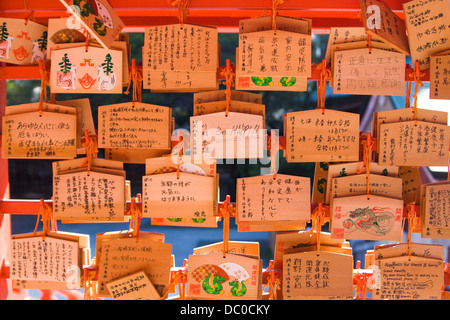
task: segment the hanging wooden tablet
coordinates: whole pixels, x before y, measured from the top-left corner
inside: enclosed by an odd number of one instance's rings
[[[254,256],[260,258],[260,247],[259,242],[245,241],[228,241],[228,252],[230,253],[243,255]],[[200,247],[198,247],[193,249],[193,255],[201,254],[199,255],[208,254],[219,253],[223,253],[224,244],[223,241],[221,242],[214,243]]]
[[[403,200],[372,195],[359,195],[333,199],[333,204],[330,210],[330,229],[333,238],[355,240],[379,240],[400,241],[402,234]]]
[[[284,222],[286,226],[292,226],[295,221],[308,221],[311,219],[310,192],[310,178],[276,174],[276,178],[272,175],[259,176],[237,179],[236,214],[236,223],[246,222],[252,224],[264,223],[269,232],[274,221]]]
[[[217,227],[217,218],[216,218],[218,203],[218,176],[216,172],[216,166],[215,162],[210,163],[202,162],[198,164],[191,161],[191,156],[182,156],[179,168],[179,173],[177,172],[178,156],[173,159],[169,156],[165,157],[146,159],[146,174],[143,178],[143,212],[144,216],[151,217],[152,224],[163,225],[191,226],[202,227]]]
[[[419,167],[408,167],[401,166],[399,169],[399,176],[402,180],[403,200],[405,204],[415,203],[417,205],[421,204],[421,199],[420,195],[422,182],[420,174]]]
[[[262,294],[262,260],[250,256],[228,253],[224,257],[224,253],[212,253],[214,254],[194,255],[190,255],[188,262],[187,293],[187,297],[193,299],[250,300],[261,300]]]
[[[110,48],[111,43],[117,38],[125,26],[124,24],[111,6],[107,0],[88,0],[84,1],[76,0],[60,0],[61,2],[68,10],[78,22],[82,24],[99,43],[106,49]]]
[[[37,65],[40,60],[45,62],[47,59],[47,27],[29,20],[6,18],[0,17],[0,62],[18,65]]]
[[[217,90],[219,85],[217,77],[217,70],[219,66],[219,55],[218,34],[217,27],[201,26],[186,24],[174,24],[168,25],[149,27],[145,29],[145,40],[143,50],[143,85],[144,89],[150,89],[153,91],[168,91],[191,92],[207,90]]]
[[[396,243],[375,245],[372,254],[373,254],[374,264],[376,260],[387,259],[397,257],[407,257],[412,256],[436,260],[444,260],[444,246],[440,245],[433,244],[417,243],[412,242],[410,243],[404,242],[402,243]]]
[[[405,21],[407,30],[411,58],[413,62],[420,61],[420,70],[424,70],[430,68],[430,56],[436,53],[448,50],[450,49],[450,43],[448,40],[450,37],[450,28],[447,23],[450,19],[450,5],[447,0],[426,1],[414,0],[402,4],[405,17]]]
[[[114,300],[156,300],[160,298],[160,294],[156,290],[151,282],[143,271],[142,271],[126,276],[108,283],[106,285],[110,294]]]
[[[377,138],[377,149],[379,153],[380,142],[382,138],[380,135],[380,126],[383,124],[403,122],[416,120],[420,121],[427,122],[434,124],[438,124],[447,125],[448,117],[448,112],[434,110],[430,110],[417,108],[402,108],[400,109],[396,109],[384,111],[375,112],[373,116],[372,129],[372,136]]]
[[[349,196],[362,195],[366,194],[367,190],[367,174],[360,174],[358,175],[346,176],[333,178],[331,182],[330,202],[332,203],[334,198],[347,197]],[[391,177],[375,174],[369,174],[369,184],[370,194],[398,199],[402,199],[402,178]]]
[[[317,233],[314,231],[301,231],[299,232],[281,232],[276,234],[274,254],[274,269],[283,269],[283,260],[284,253],[301,248],[312,247],[317,247]],[[349,243],[342,239],[337,239],[331,238],[331,233],[327,232],[321,232],[320,237],[320,247],[327,246],[329,252],[331,247],[335,248],[335,252],[348,253],[344,248],[350,248]]]
[[[73,161],[66,161],[53,163],[53,211],[56,219],[75,221],[80,220],[84,222],[117,221],[124,221],[125,205],[126,197],[125,172],[122,168],[118,169],[118,163],[106,160],[102,160],[100,165],[96,167],[96,162],[91,163],[88,169],[89,161],[84,158],[80,158]]]
[[[447,166],[449,159],[450,131],[447,125],[436,124],[420,121],[408,121],[399,123],[383,124],[380,125],[379,140],[379,157],[378,162],[380,165],[413,166]]]
[[[421,189],[421,208],[420,212],[422,231],[422,238],[431,238],[450,239],[450,181],[442,181],[444,182],[431,183],[423,185]]]
[[[101,260],[102,251],[103,245],[103,241],[106,240],[122,239],[135,238],[132,230],[123,230],[119,231],[115,231],[100,233],[96,233],[96,253],[95,251],[96,264],[98,265]],[[139,231],[139,239],[145,239],[149,240],[154,241],[164,242],[166,236],[162,233],[149,232],[143,231]]]
[[[364,166],[364,162],[350,162],[348,163],[344,163],[330,164],[327,173],[326,187],[325,202],[323,203],[329,204],[330,202],[332,191],[331,193],[331,188],[333,183],[333,179],[338,177],[353,176],[351,175],[363,174],[365,177],[366,170],[366,166]],[[370,164],[370,173],[385,176],[393,177],[397,177],[399,172],[398,167],[394,166],[381,166],[376,163],[372,162]]]
[[[386,4],[381,1],[375,0],[360,0],[362,19],[365,29],[368,34],[378,36],[383,42],[388,44],[400,52],[406,55],[410,55],[409,46],[406,30],[405,21],[390,9]]]
[[[330,164],[334,164],[334,162],[316,162],[315,167],[313,185],[311,203],[325,203],[325,196],[326,192],[327,184],[328,169]]]
[[[330,81],[330,85],[334,88],[334,76],[335,66],[337,66],[334,61],[335,61],[335,52],[339,52],[347,50],[354,50],[363,48],[370,51],[374,48],[383,50],[385,51],[399,53],[396,49],[385,43],[376,41],[370,42],[370,49],[368,49],[368,41],[357,41],[355,42],[351,42],[339,44],[332,45],[330,50],[331,58],[331,71],[332,75]],[[389,76],[387,73],[386,80]]]
[[[51,93],[82,93],[86,94],[90,93],[103,94],[121,94],[123,86],[123,55],[122,51],[116,50],[112,50],[90,46],[86,50],[85,46],[55,50],[52,51],[50,82]]]
[[[79,139],[77,125],[77,110],[73,108],[49,104],[43,104],[42,109],[42,114],[39,110],[39,103],[5,107],[3,122],[4,133],[2,136],[2,158],[9,158],[48,159],[71,159],[76,157],[77,151],[77,144]]]
[[[229,102],[228,109],[230,112],[234,112],[238,113],[259,115],[263,117],[263,121],[265,121],[265,105],[247,102],[237,101],[231,100]],[[227,101],[224,100],[220,101],[216,101],[194,104],[193,116],[216,113],[226,111],[227,107]]]
[[[139,271],[143,271],[155,287],[159,295],[163,295],[169,286],[170,274],[170,270],[172,263],[172,244],[144,239],[129,238],[127,239],[120,239],[104,240],[102,247],[102,257],[99,263],[99,273],[98,277],[99,285],[99,296],[109,297],[110,295],[107,288],[107,284],[125,276],[131,275]]]
[[[295,300],[304,299],[309,300],[322,299],[331,299],[329,300],[342,299],[349,300],[353,299],[353,259],[352,255],[348,255],[323,251],[319,254],[315,251],[303,252],[285,254],[283,257],[283,300]]]
[[[370,53],[367,48],[338,51],[334,51],[333,81],[333,94],[340,94],[371,95],[380,95],[403,96],[405,88],[405,68],[406,58],[405,54],[372,48]]]
[[[262,158],[264,149],[265,138],[264,129],[265,125],[263,116],[258,115],[234,112],[229,112],[227,116],[225,111],[209,114],[190,117],[191,147],[191,154],[194,159],[208,161],[211,159],[249,159]]]
[[[312,110],[292,112],[284,114],[284,123],[286,142],[285,156],[287,162],[348,161],[359,161],[359,115],[347,112],[331,110],[326,110],[323,114],[321,109],[315,109]]]
[[[77,153],[80,154],[85,154],[86,152],[85,148],[82,148],[82,140],[85,136],[86,131],[91,136],[96,136],[97,132],[94,123],[90,102],[88,98],[82,99],[58,101],[57,100],[56,104],[66,106],[73,107],[77,109],[78,134],[77,143],[78,150]]]
[[[372,293],[372,298],[378,300],[378,299],[401,300],[440,300],[443,284],[444,286],[443,256],[437,259],[430,256],[430,247],[425,250],[425,256],[421,256],[414,254],[409,254],[404,252],[407,245],[404,244],[396,253],[391,253],[392,257],[387,257],[379,258],[377,249],[374,250],[375,263],[374,281]]]
[[[14,280],[29,281],[41,281],[59,283],[66,283],[65,289],[80,289],[80,283],[75,283],[75,288],[68,288],[68,278],[73,272],[69,271],[75,267],[82,268],[82,260],[80,240],[78,236],[65,234],[60,235],[54,232],[47,232],[44,239],[42,232],[32,233],[11,236],[11,273],[10,278]],[[46,284],[51,285],[51,283]]]
[[[263,18],[255,18],[255,21],[247,20],[240,23],[239,45],[236,51],[236,90],[278,91],[307,91],[307,79],[311,74],[311,21],[304,19],[292,19],[285,17],[277,17],[277,31],[272,30],[271,19]]]
[[[450,51],[446,51],[446,52],[435,54],[430,57],[430,99],[450,99]]]
[[[171,149],[171,108],[163,106],[154,105],[137,102],[128,102],[119,104],[100,106],[98,108],[99,130],[99,148],[134,149]]]

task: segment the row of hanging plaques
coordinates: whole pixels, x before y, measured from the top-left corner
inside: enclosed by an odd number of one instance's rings
[[[91,294],[93,298],[111,298],[115,300],[156,300],[167,299],[168,295],[176,293],[174,285],[186,286],[184,299],[236,299],[253,300],[270,299],[287,300],[310,299],[355,299],[355,273],[352,249],[347,241],[331,238],[328,232],[305,231],[276,233],[274,263],[263,272],[262,261],[259,256],[259,246],[258,242],[233,241],[228,245],[232,252],[223,253],[223,242],[195,248],[182,267],[174,267],[172,251],[172,245],[164,242],[164,234],[140,232],[138,239],[129,231],[122,231],[96,234],[95,265],[90,264],[89,235],[60,232],[38,232],[13,236],[11,242],[11,278],[15,289],[84,290],[87,296]],[[379,244],[372,250],[367,250],[365,263],[371,271],[367,283],[372,299],[393,300],[441,300],[443,296],[445,263],[443,246],[413,243]],[[268,287],[275,290],[271,293],[267,291]],[[81,278],[80,270],[86,270]]]
[[[376,0],[361,0],[362,27],[342,28],[331,27],[325,60],[325,65],[331,69],[329,80],[335,94],[354,94],[403,96],[405,91],[405,59],[409,55],[414,63],[418,62],[420,71],[429,70],[431,99],[449,99],[448,65],[450,45],[447,40],[450,30],[445,22],[449,19],[450,9],[446,0],[432,1],[411,1],[403,4],[405,20],[401,20],[390,8]],[[53,93],[122,93],[122,86],[128,85],[130,48],[126,35],[120,33],[124,26],[107,1],[62,1],[75,15],[69,18],[49,19],[47,27],[28,20],[0,18],[0,61],[13,64],[27,65],[47,61],[51,68],[49,85]],[[242,20],[239,25],[239,44],[236,50],[236,89],[251,91],[307,91],[307,78],[311,76],[311,20],[276,15],[275,20],[268,16]],[[216,27],[185,24],[180,24],[146,27],[144,45],[142,49],[142,87],[154,91],[171,91],[192,92],[218,89],[219,83],[217,75],[220,58],[220,47],[218,43],[218,31]],[[379,22],[369,9],[374,7],[380,9]],[[74,5],[80,7],[80,11],[73,10]]]
[[[53,163],[53,216],[64,222],[128,221],[125,204],[129,199],[123,163],[145,163],[142,196],[143,217],[150,217],[152,224],[186,226],[217,227],[219,177],[215,165],[223,159],[262,159],[267,148],[265,128],[265,109],[260,94],[236,91],[218,91],[217,73],[219,57],[216,28],[177,24],[146,29],[143,57],[143,88],[155,91],[207,91],[194,94],[194,110],[191,118],[190,157],[172,150],[171,135],[175,128],[170,107],[134,102],[98,107],[98,148],[105,148],[105,159],[94,158],[87,150],[96,134],[88,99],[6,107],[3,123],[2,157],[62,160]],[[288,162],[316,162],[312,192],[309,178],[271,174],[237,179],[236,221],[239,231],[292,231],[277,234],[274,267],[281,271],[283,299],[314,298],[353,298],[351,249],[344,239],[401,241],[404,205],[420,205],[420,217],[415,230],[425,237],[448,238],[448,182],[421,185],[417,166],[448,165],[449,134],[447,124],[447,113],[406,108],[374,114],[372,133],[377,144],[372,155],[364,158],[360,151],[359,116],[348,112],[320,109],[286,113],[284,117],[286,144],[284,155]],[[118,33],[107,43],[97,36],[86,45],[86,32],[66,27],[70,19],[50,19],[47,31],[23,37],[22,56],[35,40],[42,51],[48,45],[47,56],[23,62],[1,60],[9,63],[32,64],[45,58],[50,62],[49,84],[52,93],[121,93],[131,80],[128,60],[130,47],[126,37]],[[311,21],[276,16],[277,33],[272,32],[268,17],[241,21],[235,83],[237,90],[276,90],[305,91],[311,63]],[[119,298],[143,298],[134,295],[145,289],[145,298],[158,299],[173,289],[171,245],[164,243],[164,235],[140,232],[139,239],[128,231],[97,235],[95,264],[98,268],[98,295]],[[406,48],[382,34],[368,37],[367,28],[332,28],[327,52],[327,65],[331,67],[330,81],[336,93],[404,95]],[[258,250],[248,251],[248,242],[223,256],[220,243],[204,253],[189,255],[186,296],[196,299],[263,299],[262,263]],[[81,269],[92,264],[85,235],[46,232],[12,236],[12,278],[17,288],[67,288],[67,271],[55,256],[63,257]],[[443,248],[439,246],[399,244],[375,247],[370,265],[377,265],[383,277],[395,276],[392,260],[404,266],[404,284],[394,287],[394,281],[381,281],[372,296],[382,299],[440,299],[443,282]],[[430,72],[431,98],[441,98],[446,92],[446,43],[433,43],[434,57],[420,62],[420,67],[443,72]],[[330,205],[330,233],[301,231],[312,218],[310,202]],[[6,19],[2,19],[2,57],[15,50],[17,42],[8,33],[24,34]],[[426,22],[434,24],[448,15],[449,9],[421,3],[405,5],[405,9],[440,13]],[[98,23],[82,27],[108,33],[112,25],[103,26]],[[27,257],[40,258],[39,271],[34,270]],[[84,287],[88,294],[91,290],[89,282],[75,283],[74,288]],[[98,18],[104,19],[106,7],[98,6]],[[413,34],[412,19],[407,19],[408,34]],[[410,52],[413,57],[427,49],[420,43],[421,49]],[[292,244],[287,246],[283,236],[293,236]],[[433,34],[419,30],[421,40]],[[33,27],[30,20],[17,28]],[[93,18],[87,10],[84,18]],[[290,57],[282,62],[279,56]]]

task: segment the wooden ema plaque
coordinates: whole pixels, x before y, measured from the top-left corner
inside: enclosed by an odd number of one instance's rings
[[[446,51],[445,53],[441,53],[430,56],[430,99],[450,99],[450,51]]]
[[[190,117],[191,147],[191,154],[193,158],[205,161],[209,161],[213,159],[243,159],[262,158],[263,156],[265,142],[264,125],[263,117],[259,115],[234,112],[229,112],[227,116],[225,111],[209,114]]]
[[[213,177],[204,176],[185,173],[181,173],[178,180],[176,172],[168,173],[156,174],[143,177],[143,217],[165,217],[188,218],[211,218],[214,213],[214,198],[215,183]]]
[[[192,162],[191,156],[184,156],[179,159],[177,155],[172,159],[171,155],[157,158],[147,159],[145,172],[143,194],[143,210],[144,216],[148,215],[151,219],[151,225],[158,225],[184,226],[199,227],[217,227],[217,218],[216,216],[218,204],[218,176],[216,172],[216,163],[198,163]],[[188,189],[196,189],[195,194],[201,193],[200,198],[192,197]],[[210,191],[204,189],[205,185],[200,188],[202,181],[206,182],[206,186],[211,187]],[[180,173],[177,177],[177,164],[180,160]],[[161,208],[157,210],[152,210],[152,208]],[[181,210],[180,211],[180,205],[185,209]],[[179,214],[183,210],[185,214]],[[150,208],[146,205],[150,203]],[[160,184],[154,181],[160,181]],[[156,201],[149,201],[153,199]]]
[[[86,159],[80,158],[79,159],[53,163],[53,209],[54,217],[61,220],[74,221],[80,220],[86,222],[113,221],[124,221],[126,192],[125,175],[123,168],[119,168],[117,162],[108,162],[108,160],[100,160],[99,167],[95,161],[88,172],[87,164],[84,163]]]
[[[402,3],[405,16],[405,21],[407,29],[411,58],[413,62],[418,61],[420,64],[420,70],[424,70],[430,68],[430,57],[434,54],[445,51],[450,50],[450,43],[448,40],[450,37],[450,26],[447,24],[450,19],[450,3],[446,0],[427,1],[417,0]]]
[[[310,231],[285,232],[281,232],[276,234],[274,254],[274,269],[283,269],[283,257],[286,252],[295,252],[295,250],[306,248],[313,248],[316,252],[317,240],[317,233],[314,231],[308,230]],[[343,239],[337,239],[331,238],[331,233],[327,232],[320,232],[320,247],[326,246],[328,251],[332,251],[334,247],[334,252],[349,254],[351,254],[351,248],[348,242]]]
[[[171,149],[171,108],[162,106],[146,104],[137,102],[129,102],[125,103],[98,107],[99,131],[99,141],[98,143],[100,148],[137,149]]]
[[[348,300],[353,299],[353,284],[352,280],[353,274],[353,259],[352,255],[348,255],[323,251],[319,254],[315,251],[303,252],[284,254],[283,259],[283,300],[296,300],[301,299],[312,300],[317,299],[321,300],[328,299],[332,300],[337,299],[344,299]]]
[[[421,233],[423,238],[429,238],[446,239],[450,238],[450,184],[448,180],[443,182],[431,183],[422,185],[421,190],[421,212],[420,216],[421,220]]]
[[[399,176],[402,180],[402,194],[403,200],[405,204],[415,203],[417,205],[421,203],[421,199],[420,195],[422,182],[421,179],[420,172],[418,167],[410,167],[401,166],[399,169]]]
[[[219,55],[218,32],[216,27],[212,27],[183,24],[168,25],[151,27],[145,29],[145,40],[143,50],[143,88],[158,92],[165,91],[193,92],[207,90],[217,90],[219,85],[217,78],[217,70],[219,66]]]
[[[411,249],[408,251],[408,244],[405,243],[396,245],[376,246],[374,252],[374,261],[375,267],[372,295],[373,299],[406,300],[440,300],[441,296],[442,288],[444,284],[443,259],[444,259],[442,246],[431,245],[427,244],[411,244]]]
[[[328,66],[332,65],[331,62],[334,55],[332,51],[333,46],[336,45],[348,44],[356,42],[359,43],[367,43],[367,33],[364,27],[331,27],[330,30],[330,37],[329,35],[325,57],[326,65]],[[381,41],[375,35],[371,39],[372,44],[375,42],[380,43]]]
[[[77,153],[77,146],[79,138],[77,134],[78,130],[77,110],[74,108],[49,104],[44,104],[42,110],[42,115],[38,110],[39,108],[38,103],[6,107],[5,111],[5,115],[2,120],[3,124],[4,132],[2,136],[2,158],[35,159],[71,159],[76,157]]]
[[[330,225],[331,233],[333,238],[355,240],[379,240],[400,241],[402,234],[403,200],[371,195],[369,199],[366,195],[360,195],[332,199],[333,203],[330,209]]]
[[[418,121],[406,121],[397,123],[383,124],[380,125],[379,141],[379,157],[378,161],[380,165],[411,166],[447,166],[449,159],[450,131],[447,125],[436,124],[428,122]]]
[[[108,297],[109,295],[107,284],[116,280],[140,271],[143,271],[155,287],[159,295],[163,295],[169,286],[170,274],[170,269],[172,265],[172,244],[144,239],[128,238],[126,239],[118,239],[104,240],[102,246],[102,257],[99,263],[99,272],[98,276],[99,286],[99,295]]]
[[[160,295],[155,288],[147,276],[143,271],[142,271],[129,275],[108,283],[106,285],[110,294],[114,300],[156,300],[160,298]]]
[[[84,26],[97,41],[106,49],[110,48],[111,43],[117,38],[124,27],[124,24],[115,12],[107,0],[60,0],[61,2],[79,23]]]
[[[51,93],[81,93],[88,94],[92,93],[101,94],[121,94],[123,89],[123,55],[122,51],[116,50],[112,50],[90,46],[86,52],[85,46],[61,49],[52,51],[50,82]]]
[[[288,226],[292,226],[295,221],[308,221],[311,219],[310,196],[310,179],[307,178],[277,174],[275,178],[273,175],[259,176],[248,178],[242,178],[237,180],[237,200],[236,221],[239,225],[241,222],[254,223],[263,223],[270,229],[273,221],[284,222]]]
[[[326,110],[323,114],[321,109],[315,109],[313,110],[301,111],[286,113],[284,117],[284,122],[286,141],[285,157],[287,162],[307,162],[328,161],[332,162],[339,161],[359,161],[359,115],[346,112],[331,110]]]
[[[341,177],[354,176],[359,174],[365,177],[366,171],[366,167],[364,166],[364,162],[350,162],[348,163],[341,163],[337,164],[331,163],[328,168],[326,181],[324,182],[326,191],[325,194],[325,199],[324,203],[329,204],[332,197],[331,189],[335,178]],[[370,162],[370,173],[383,176],[393,177],[397,177],[399,169],[395,166],[381,166],[374,162]]]
[[[11,279],[21,281],[34,281],[34,285],[38,285],[37,281],[48,282],[47,285],[66,282],[71,274],[70,269],[74,266],[81,267],[81,259],[79,239],[74,236],[62,235],[52,232],[46,233],[44,241],[42,232],[34,234],[13,235],[11,239]],[[78,282],[75,287],[80,288],[80,284]]]
[[[405,85],[405,67],[406,59],[405,55],[401,53],[372,48],[370,53],[366,47],[361,49],[334,51],[333,80],[333,93],[338,94],[369,95],[384,95],[397,96],[404,95]]]
[[[3,62],[16,65],[37,65],[41,61],[45,62],[47,59],[47,27],[36,23],[32,21],[27,21],[20,19],[0,18],[0,62]]]
[[[270,20],[263,18],[251,19],[240,23],[239,45],[236,51],[237,62],[236,69],[236,90],[278,91],[307,91],[307,79],[311,74],[311,37],[310,20],[292,19],[284,17],[277,17],[277,32],[272,31]]]
[[[375,35],[380,39],[405,55],[410,55],[409,46],[406,30],[405,21],[403,20],[381,1],[375,0],[360,0],[362,19],[366,32],[371,35]]]
[[[247,300],[260,300],[262,297],[262,260],[251,256],[228,253],[224,256],[224,253],[212,253],[214,254],[194,255],[190,255],[188,262],[187,293],[188,298],[194,299]]]

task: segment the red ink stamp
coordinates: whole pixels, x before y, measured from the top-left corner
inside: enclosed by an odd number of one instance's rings
[[[250,77],[239,77],[238,79],[238,83],[240,87],[247,88],[250,86]]]

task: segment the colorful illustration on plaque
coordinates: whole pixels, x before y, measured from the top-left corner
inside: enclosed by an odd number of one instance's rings
[[[11,48],[14,37],[10,36],[7,29],[6,22],[2,22],[4,23],[0,26],[0,58],[4,58],[9,59],[9,52]]]
[[[76,89],[75,82],[76,84],[76,71],[77,67],[72,65],[68,56],[66,52],[62,58],[62,61],[58,64],[60,68],[60,69],[57,73],[57,80],[56,85],[61,88],[69,90],[72,89]]]
[[[236,296],[237,297],[241,297],[245,295],[247,291],[246,282],[250,279],[250,275],[241,265],[234,263],[230,262],[226,262],[218,265],[229,274],[228,275],[233,280],[228,282],[231,287],[230,291],[230,295]]]
[[[41,37],[32,43],[33,44],[32,53],[31,63],[34,64],[38,64],[40,60],[42,61],[46,61],[47,52],[46,54],[48,41],[47,38],[48,34],[45,30]]]
[[[30,53],[28,53],[28,52],[22,44],[18,49],[13,49],[13,52],[15,57],[17,61],[23,61],[27,58],[29,57]]]
[[[325,187],[327,180],[323,178],[319,178],[321,179],[318,179],[317,188],[318,191],[323,194],[325,191]]]
[[[258,86],[272,86],[273,84],[272,77],[258,77],[252,76],[251,79],[254,84]]]
[[[195,269],[192,275],[196,282],[201,283],[203,291],[208,294],[219,295],[224,295],[223,285],[229,278],[228,274],[220,267],[216,265],[208,264],[204,264]]]
[[[102,3],[96,0],[73,0],[74,5],[78,7],[77,10],[79,10],[79,14],[87,21],[91,14],[95,16],[95,21],[92,25],[93,29],[101,36],[105,36],[107,34],[108,30],[112,30],[114,27],[112,16]]]
[[[348,232],[352,232],[357,230],[367,232],[374,235],[381,236],[388,234],[391,230],[393,226],[395,217],[390,208],[376,207],[371,208],[368,207],[364,208],[358,208],[353,211],[350,211],[349,218],[343,221],[343,226]]]
[[[224,286],[227,281],[230,288],[229,294],[233,296],[240,297],[244,296],[247,292],[246,284],[250,278],[249,273],[241,265],[230,262],[226,262],[218,265],[205,264],[198,267],[192,274],[195,281],[202,284],[202,288],[205,293],[216,295],[224,295]]]
[[[79,31],[75,29],[73,29],[65,28],[58,31],[53,34],[50,38],[51,41],[56,44],[67,43],[73,43],[84,42],[86,41],[86,37]]]
[[[78,79],[79,82],[82,87],[82,88],[87,90],[91,88],[96,82],[96,80],[91,77],[87,72],[81,79]]]
[[[279,86],[288,87],[290,87],[294,85],[296,82],[296,77],[290,77],[292,78],[285,77],[283,77],[280,79]]]
[[[117,81],[116,76],[113,70],[114,64],[112,61],[112,58],[110,54],[107,54],[104,61],[98,68],[98,86],[97,90],[109,90],[113,89]]]

